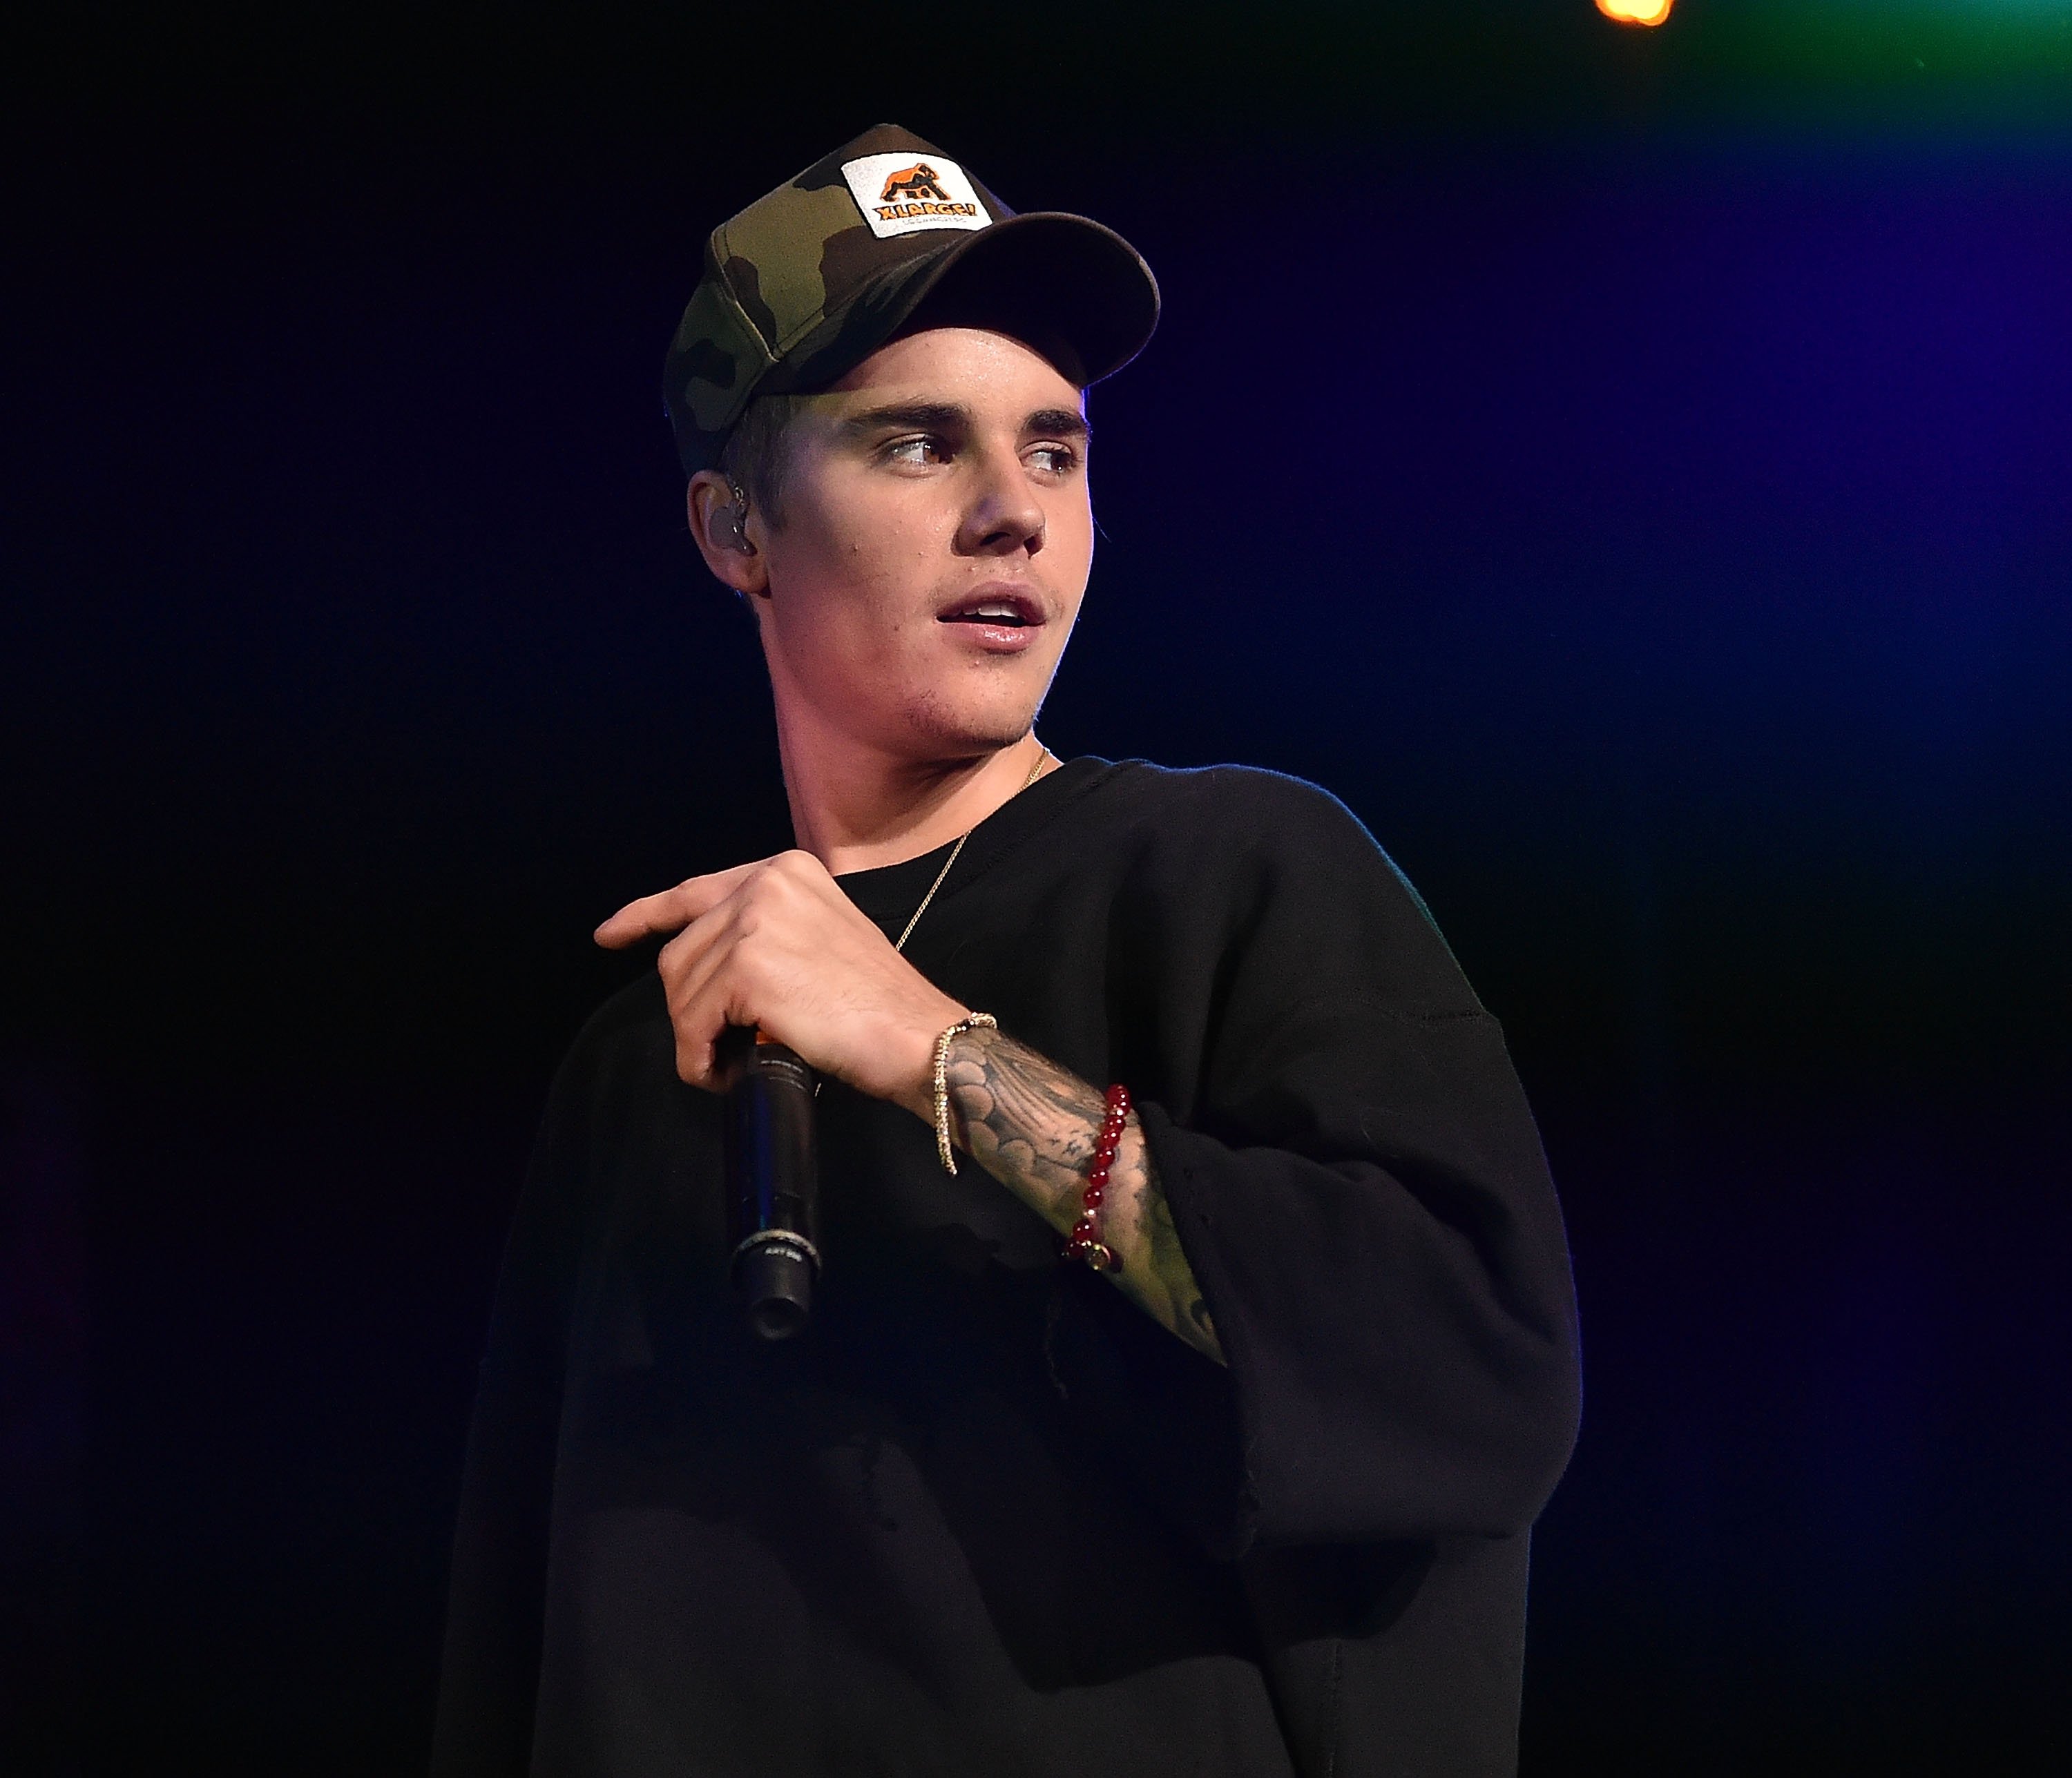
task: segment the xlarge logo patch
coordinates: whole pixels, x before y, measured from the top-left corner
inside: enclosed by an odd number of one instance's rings
[[[843,163],[841,171],[868,224],[878,237],[886,238],[933,228],[978,229],[985,227],[990,220],[965,174],[956,162],[939,156],[916,157],[911,154],[878,154]]]

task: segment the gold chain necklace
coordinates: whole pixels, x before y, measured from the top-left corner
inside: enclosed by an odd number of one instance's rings
[[[949,874],[976,824],[960,836],[947,860],[897,941],[894,953],[903,953],[903,947]],[[1041,774],[1046,763],[1054,758],[1046,745],[1039,743],[1040,754],[1017,794],[1030,787]]]

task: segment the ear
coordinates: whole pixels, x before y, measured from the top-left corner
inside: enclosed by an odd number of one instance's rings
[[[714,470],[701,470],[691,478],[687,491],[687,516],[691,535],[711,573],[724,584],[744,596],[767,596],[769,586],[768,563],[754,540],[763,530],[760,519],[746,510],[746,500],[738,503],[726,477]]]

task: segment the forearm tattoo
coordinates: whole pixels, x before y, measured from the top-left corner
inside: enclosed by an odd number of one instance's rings
[[[952,1039],[947,1073],[953,1134],[980,1166],[1064,1234],[1074,1223],[1105,1109],[1102,1094],[1063,1068],[997,1030],[980,1028]],[[1120,1289],[1161,1325],[1219,1364],[1225,1361],[1200,1291],[1186,1257],[1139,1122],[1132,1113],[1112,1169],[1102,1216],[1102,1238],[1121,1262],[1121,1271],[1111,1275]]]

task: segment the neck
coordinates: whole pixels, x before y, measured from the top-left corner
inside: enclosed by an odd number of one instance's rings
[[[819,858],[833,876],[902,862],[952,842],[985,819],[1026,786],[1045,753],[1032,732],[1012,743],[951,758],[921,760],[880,752],[845,738],[820,735],[810,724],[788,720],[780,708],[778,725],[781,760],[796,844]]]

